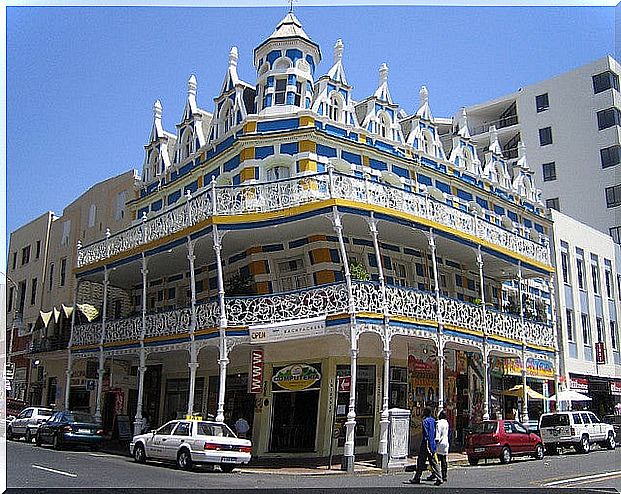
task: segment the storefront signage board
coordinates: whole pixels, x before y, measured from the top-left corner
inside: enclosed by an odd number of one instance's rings
[[[528,357],[526,363],[527,376],[545,379],[554,379],[554,367],[552,363],[546,360]],[[504,359],[504,367],[506,375],[521,376],[522,374],[522,362],[520,358],[513,359]]]
[[[338,387],[338,392],[341,393],[349,393],[351,388],[351,376],[339,376],[337,377]]]
[[[321,336],[325,335],[326,330],[325,321],[325,317],[322,316],[318,318],[314,318],[298,323],[293,324],[288,322],[263,325],[250,326],[249,331],[251,343],[255,344],[259,344],[282,341],[291,339]]]
[[[606,363],[606,359],[605,348],[604,343],[600,341],[595,343],[596,359],[596,363],[599,364],[604,364]]]
[[[621,381],[614,381],[610,383],[610,387],[611,393],[612,395],[621,396]]]
[[[290,391],[299,391],[315,387],[314,385],[320,381],[321,375],[319,371],[313,366],[305,364],[294,364],[282,368],[276,372],[271,381],[280,389]]]
[[[249,381],[249,393],[257,394],[262,392],[263,382],[264,356],[264,352],[262,348],[251,349],[250,358],[251,356],[251,373]]]
[[[587,391],[589,390],[589,386],[588,381],[586,378],[570,378],[570,389],[572,389],[582,391]]]

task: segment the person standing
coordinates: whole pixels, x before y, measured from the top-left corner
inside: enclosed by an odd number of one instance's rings
[[[416,471],[413,478],[409,482],[413,484],[419,484],[423,472],[426,468],[427,460],[431,466],[432,474],[436,477],[435,485],[438,486],[442,484],[442,474],[435,458],[436,448],[436,421],[431,415],[431,409],[426,406],[423,410],[423,416],[422,427],[423,433],[419,453],[417,460]]]
[[[443,410],[439,413],[436,428],[437,455],[440,462],[443,483],[447,481],[447,471],[448,467],[447,463],[447,459],[449,451],[449,425],[445,411]]]
[[[246,419],[242,416],[235,422],[235,428],[237,436],[241,438],[246,438],[246,436],[250,428],[250,427]]]

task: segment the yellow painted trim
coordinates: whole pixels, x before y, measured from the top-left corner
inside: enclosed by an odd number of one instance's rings
[[[366,143],[367,140],[365,135],[359,133],[358,136],[358,142],[361,143]]]
[[[256,168],[254,167],[249,167],[241,170],[240,175],[240,182],[244,182],[248,180],[254,180],[255,178],[255,172]]]
[[[432,320],[421,320],[407,316],[397,316],[399,315],[392,316],[391,314],[390,319],[392,321],[416,324],[434,327],[437,327],[437,322]]]
[[[246,133],[255,133],[257,130],[257,121],[247,121],[243,128],[243,132]]]
[[[299,171],[302,172],[308,172],[306,171],[316,172],[317,170],[317,162],[313,160],[307,159],[301,159],[299,162]]]
[[[552,352],[553,352],[556,350],[552,347],[542,346],[534,344],[526,343],[526,347],[534,349],[542,350]]]
[[[212,327],[203,329],[199,330],[196,330],[194,334],[197,335],[204,335],[213,333],[217,333],[219,332],[219,328],[215,327]]]
[[[240,161],[244,162],[243,161],[256,158],[255,157],[255,148],[253,147],[243,148],[240,154]]]
[[[90,345],[76,346],[72,346],[71,349],[72,353],[75,350],[84,350],[95,349],[99,348],[99,345],[97,344],[95,345]]]
[[[328,315],[325,320],[333,320],[345,318],[350,318],[350,314],[348,313],[343,313],[339,314]]]
[[[173,335],[167,335],[155,336],[143,339],[145,343],[149,342],[153,342],[169,340],[176,339],[184,339],[187,338],[188,340],[190,335],[189,330],[188,332],[182,333],[177,333]]]
[[[365,155],[363,155],[362,158],[362,162],[363,166],[370,166],[369,163],[369,157]]]
[[[299,123],[300,127],[314,127],[315,123],[315,119],[313,117],[309,116],[301,116],[299,119]]]
[[[299,143],[299,151],[300,153],[305,152],[311,152],[315,153],[316,151],[316,144],[314,141],[306,140],[301,140]]]
[[[483,336],[483,331],[471,330],[458,326],[450,325],[446,324],[448,325],[444,325],[445,328],[460,332],[477,336]]]
[[[383,319],[383,314],[374,313],[370,312],[357,312],[355,317],[361,317],[375,319]]]

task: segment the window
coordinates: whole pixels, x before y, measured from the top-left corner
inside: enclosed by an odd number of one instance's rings
[[[175,430],[173,435],[180,436],[190,436],[190,427],[192,425],[188,422],[180,422]]]
[[[95,226],[96,214],[96,212],[97,208],[95,204],[91,204],[89,209],[88,222],[88,227],[91,228]]]
[[[9,289],[9,292],[7,306],[7,312],[11,312],[13,308],[14,292],[14,288],[12,285]]]
[[[169,435],[171,434],[173,429],[177,424],[178,422],[174,421],[166,424],[158,429],[157,428],[156,434],[159,435]]]
[[[560,211],[560,201],[558,197],[554,198],[546,199],[546,207],[550,209],[554,209],[558,211]]]
[[[567,338],[569,342],[575,342],[574,328],[573,311],[570,309],[566,309],[567,331]]]
[[[63,223],[63,231],[61,241],[61,245],[66,245],[68,244],[71,227],[71,220],[68,220]]]
[[[599,130],[603,130],[610,127],[617,125],[621,125],[621,115],[618,109],[614,107],[606,109],[597,112],[598,128]]]
[[[330,119],[340,123],[341,108],[340,107],[339,100],[337,96],[332,96],[329,101],[328,106],[328,115]]]
[[[393,262],[394,280],[394,284],[398,286],[403,286],[403,287],[407,286],[407,272],[405,264]]]
[[[545,128],[539,129],[539,135],[540,145],[543,146],[548,145],[553,143],[551,127],[547,127]]]
[[[551,162],[549,163],[545,163],[542,165],[543,173],[543,178],[544,182],[553,181],[557,179],[556,173],[555,162]]]
[[[275,94],[275,105],[285,105],[285,98],[287,82],[286,78],[276,79]]]
[[[605,273],[605,278],[606,294],[608,298],[612,299],[613,297],[613,292],[612,277],[611,266],[608,260],[605,261],[606,266]]]
[[[604,331],[603,320],[601,317],[597,317],[596,319],[597,339],[598,342],[602,342],[605,341],[605,336]]]
[[[543,93],[545,94],[537,95],[536,98],[536,109],[537,113],[542,112],[548,109],[549,107],[549,102],[548,93]]]
[[[116,207],[115,220],[119,220],[124,218],[125,205],[126,201],[127,191],[123,191],[117,194]]]
[[[377,122],[378,128],[377,132],[381,137],[385,138],[389,138],[389,131],[390,123],[386,115],[382,114],[379,118],[378,123]]]
[[[568,252],[566,251],[561,251],[561,265],[563,278],[563,282],[566,284],[570,284],[569,269],[569,261]]]
[[[575,424],[581,424],[583,423],[582,418],[581,418],[579,413],[573,413],[573,419]]]
[[[581,250],[577,248],[576,266],[577,264],[577,277],[578,285],[581,290],[585,290],[585,284],[584,273],[585,269],[583,255]]]
[[[37,287],[37,278],[33,278],[32,280],[31,287],[31,294],[30,305],[34,305],[36,301]]]
[[[609,228],[609,233],[615,243],[620,244],[621,242],[621,226],[615,226],[617,227],[613,227]]]
[[[273,166],[266,171],[266,175],[267,181],[272,181],[284,179],[289,178],[290,174],[290,169],[286,166]]]
[[[303,86],[302,82],[296,82],[295,87],[296,87],[294,99],[293,104],[297,105],[295,106],[300,106],[302,92],[302,88]]]
[[[617,324],[615,320],[610,320],[611,343],[613,345],[611,345],[613,350],[618,351],[619,349],[618,345],[619,341],[618,329]]]
[[[52,290],[53,282],[54,270],[54,266],[53,262],[50,266],[49,275],[49,283],[48,290],[50,291]]]
[[[30,245],[26,246],[27,247],[22,248],[21,259],[21,265],[24,265],[28,263],[30,258]]]
[[[615,185],[617,186],[608,187],[605,189],[607,208],[615,207],[621,205],[621,185]]]
[[[591,272],[592,276],[593,288],[595,294],[600,294],[599,271],[599,267],[598,256],[591,254]]]
[[[583,337],[583,342],[584,346],[591,346],[591,333],[588,314],[581,313],[581,318]]]
[[[35,258],[38,259],[40,258],[41,250],[41,242],[42,241],[38,240],[36,242],[36,253]]]
[[[606,168],[617,165],[621,162],[621,151],[620,153],[621,146],[617,145],[614,145],[609,147],[601,149],[600,153],[602,168]]]
[[[60,276],[60,281],[59,285],[62,286],[60,287],[65,286],[66,276],[66,272],[67,260],[68,259],[65,258],[61,259]]]
[[[598,424],[596,423],[600,423],[600,421],[595,414],[591,413],[589,413],[589,417],[591,421],[591,423]]]
[[[176,288],[174,287],[170,287],[172,288],[168,288],[168,299],[171,300],[171,299],[175,299],[176,295]]]
[[[594,94],[597,94],[606,90],[613,88],[619,91],[619,80],[618,75],[610,71],[608,71],[598,74],[597,74],[592,77],[593,83]]]
[[[590,418],[588,413],[581,413],[581,416],[584,424],[589,424],[590,422]]]
[[[26,281],[21,281],[20,283],[19,281],[18,292],[18,296],[19,298],[17,306],[17,312],[21,314],[23,314],[25,302],[26,290]]]
[[[12,265],[12,269],[14,270],[16,269],[17,257],[17,252],[14,252],[13,254]]]

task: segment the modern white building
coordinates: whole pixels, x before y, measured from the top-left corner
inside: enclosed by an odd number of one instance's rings
[[[619,81],[620,64],[608,56],[566,73],[519,89],[514,93],[466,108],[471,134],[480,152],[490,146],[490,139],[496,133],[505,159],[518,157],[518,143],[524,143],[536,186],[542,189],[542,199],[547,206],[558,210],[600,231],[611,235],[618,244],[621,240],[621,178],[620,170],[621,100]],[[584,198],[589,198],[586,208]]]
[[[619,326],[621,291],[621,280],[620,267],[621,249],[610,237],[559,212],[552,210],[554,259],[557,267],[556,279],[558,342],[561,360],[560,373],[567,387],[587,394],[592,398],[591,409],[602,415],[609,414],[621,407],[621,365],[621,348]]]

